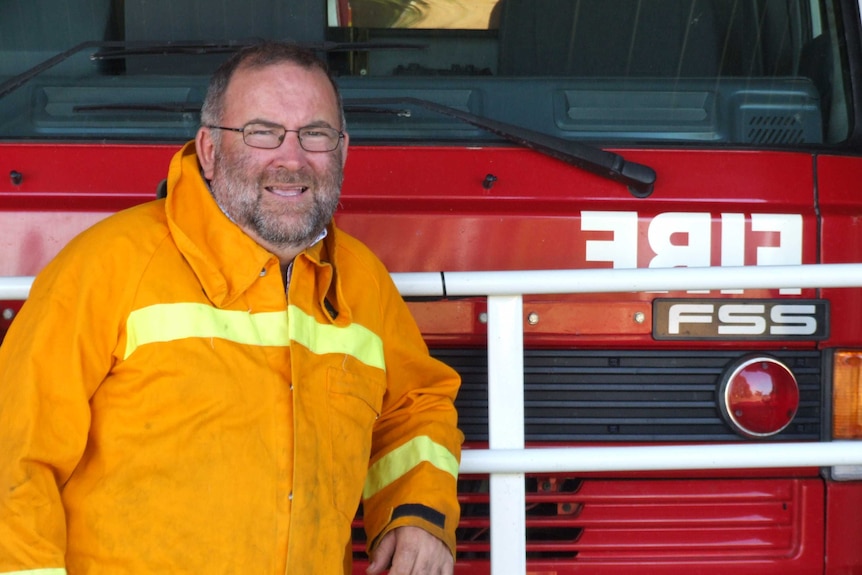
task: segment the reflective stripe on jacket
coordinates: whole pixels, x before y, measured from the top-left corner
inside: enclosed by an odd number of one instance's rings
[[[368,540],[373,543],[394,526],[417,525],[437,535],[453,550],[459,513],[455,488],[461,441],[453,401],[460,381],[452,370],[430,357],[419,332],[383,265],[359,242],[331,225],[327,237],[295,258],[287,298],[278,260],[240,231],[218,208],[201,178],[192,143],[174,156],[169,173],[167,198],[115,214],[78,237],[40,274],[0,350],[0,572],[53,573],[185,573],[324,574],[350,572],[351,523],[361,497]]]

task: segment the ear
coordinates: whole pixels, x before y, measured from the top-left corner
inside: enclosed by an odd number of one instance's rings
[[[198,131],[196,135],[195,141],[197,157],[201,167],[204,178],[211,180],[214,174],[215,152],[215,146],[212,138],[212,134],[209,128],[202,127]]]

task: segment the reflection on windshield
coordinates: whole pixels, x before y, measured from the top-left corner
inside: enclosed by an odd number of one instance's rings
[[[357,27],[368,28],[414,28],[447,29],[487,29],[496,27],[494,10],[499,0],[351,0],[352,24]]]
[[[196,0],[40,0],[39,6],[52,5],[58,15],[74,24],[62,38],[33,12],[25,34],[11,34],[8,1],[0,0],[0,139],[86,139],[182,141],[194,135],[208,79],[228,53],[257,38],[294,39],[326,55],[349,109],[350,132],[355,142],[500,142],[499,135],[417,105],[403,113],[405,99],[420,100],[503,124],[521,127],[555,138],[601,146],[669,144],[805,147],[839,143],[849,136],[853,102],[836,1],[767,2],[768,9],[738,0],[297,0],[253,0],[255,19],[247,19],[249,0],[213,0],[206,11],[195,10]],[[398,106],[379,104],[394,99]],[[19,0],[15,6],[36,5]]]

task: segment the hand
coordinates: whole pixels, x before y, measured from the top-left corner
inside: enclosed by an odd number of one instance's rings
[[[371,563],[366,571],[368,575],[379,575],[391,564],[389,575],[452,575],[454,566],[453,558],[447,546],[435,536],[420,528],[411,526],[398,527],[385,535],[373,553]]]

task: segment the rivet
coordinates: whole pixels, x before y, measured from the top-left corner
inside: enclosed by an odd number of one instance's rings
[[[478,317],[478,319],[479,323],[483,324],[487,324],[488,320],[488,314],[485,312],[481,312]]]
[[[5,320],[10,320],[14,317],[15,313],[15,311],[11,308],[5,308],[2,312],[2,318]]]
[[[483,181],[482,185],[485,190],[491,190],[496,182],[498,178],[493,174],[488,173],[485,177]]]
[[[645,321],[646,317],[644,312],[639,311],[634,314],[633,318],[635,322],[639,324],[643,324]]]
[[[539,314],[535,312],[530,312],[527,317],[527,321],[529,325],[537,325],[539,322]]]

